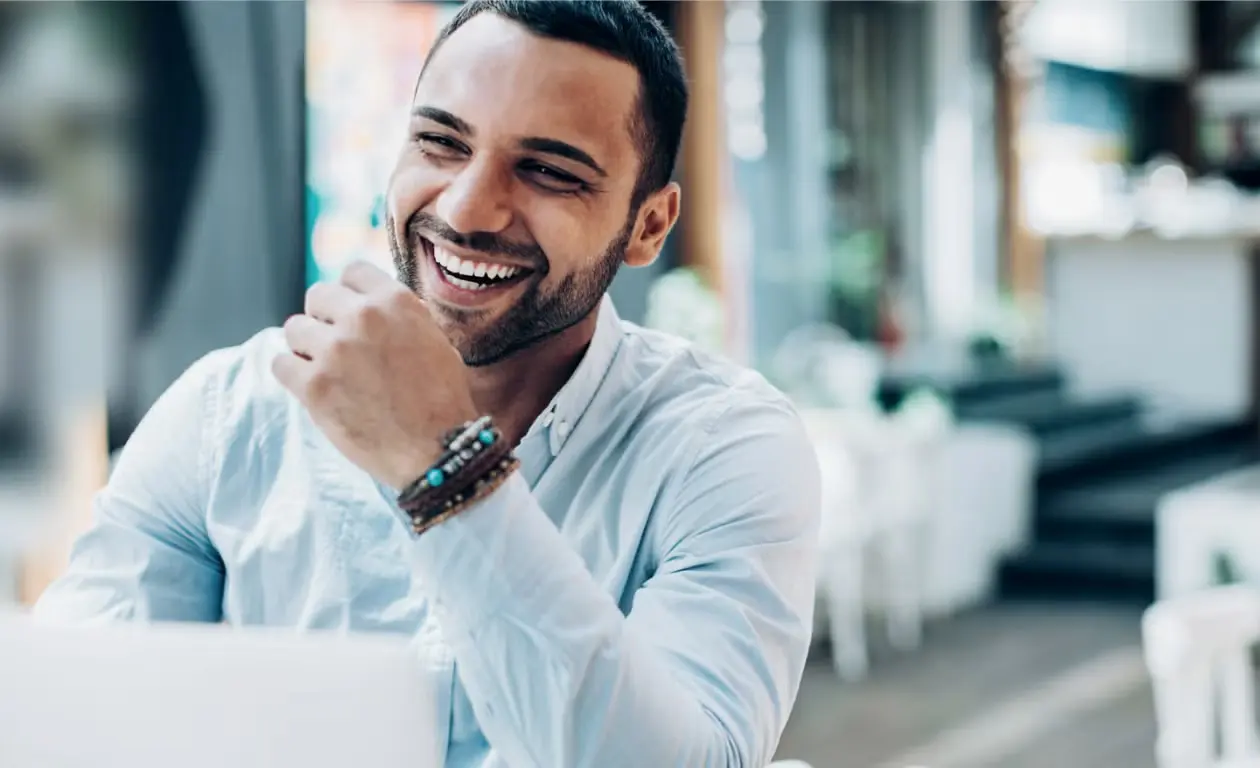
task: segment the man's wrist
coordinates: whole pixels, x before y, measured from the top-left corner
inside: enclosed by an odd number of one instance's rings
[[[406,455],[396,462],[396,466],[385,476],[377,478],[396,493],[400,493],[440,463],[452,439],[466,426],[476,420],[474,416],[438,435],[419,440]]]
[[[397,494],[397,505],[407,516],[414,532],[418,534],[451,517],[493,493],[520,466],[509,444],[487,415],[447,432],[442,441],[443,452]]]
[[[440,458],[441,452],[439,450],[417,451],[415,456],[399,462],[399,469],[390,472],[388,477],[380,477],[380,481],[393,491],[396,496],[426,472]]]

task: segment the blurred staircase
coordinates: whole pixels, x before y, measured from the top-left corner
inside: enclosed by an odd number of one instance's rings
[[[999,596],[1014,599],[1067,599],[1150,602],[1155,594],[1155,509],[1164,493],[1260,461],[1260,442],[1254,421],[1155,418],[1136,395],[1120,395],[1088,400],[1077,399],[1067,392],[1065,376],[1053,366],[1017,367],[1008,363],[992,363],[944,372],[890,375],[882,385],[881,398],[889,406],[917,387],[929,386],[950,399],[960,420],[998,421],[1022,425],[1034,435],[1039,447],[1032,540],[1025,550],[1009,556],[999,568]]]

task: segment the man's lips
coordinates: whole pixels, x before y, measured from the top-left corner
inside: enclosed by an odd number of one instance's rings
[[[489,279],[505,279],[532,272],[530,268],[485,257],[475,254],[465,255],[436,246],[432,250],[431,256],[443,269],[452,274]]]
[[[530,271],[546,271],[546,262],[540,253],[533,253],[538,249],[525,246],[506,245],[503,249],[486,248],[476,249],[453,245],[440,238],[424,234],[413,236],[413,242],[428,251],[431,256],[440,251],[464,260]],[[513,251],[529,251],[522,255]]]
[[[459,304],[480,304],[511,289],[532,275],[535,271],[496,261],[467,259],[445,250],[440,246],[426,242],[423,251],[427,255],[426,261],[438,281],[432,288],[436,293],[436,298],[444,298]]]

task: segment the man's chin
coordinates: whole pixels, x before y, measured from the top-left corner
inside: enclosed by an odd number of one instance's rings
[[[460,355],[466,365],[473,366],[486,364],[485,352],[490,335],[480,316],[484,311],[455,308],[431,302],[428,305],[432,317],[451,345]]]
[[[502,349],[502,345],[494,344],[489,340],[462,338],[451,342],[467,367],[484,367],[501,361],[511,356],[512,352]]]
[[[490,310],[482,308],[469,308],[454,306],[438,301],[426,300],[425,302],[434,321],[454,344],[467,340],[471,341],[481,337],[493,328],[496,317]]]
[[[483,367],[503,361],[532,346],[532,342],[522,343],[518,340],[505,336],[502,328],[492,323],[475,322],[470,324],[460,323],[445,324],[441,326],[448,340],[468,367]]]

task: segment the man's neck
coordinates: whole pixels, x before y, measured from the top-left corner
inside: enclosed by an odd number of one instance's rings
[[[519,442],[537,417],[571,376],[587,350],[594,335],[599,312],[598,308],[581,321],[566,330],[498,363],[469,369],[474,401],[481,412],[490,414],[504,435],[515,444]]]

